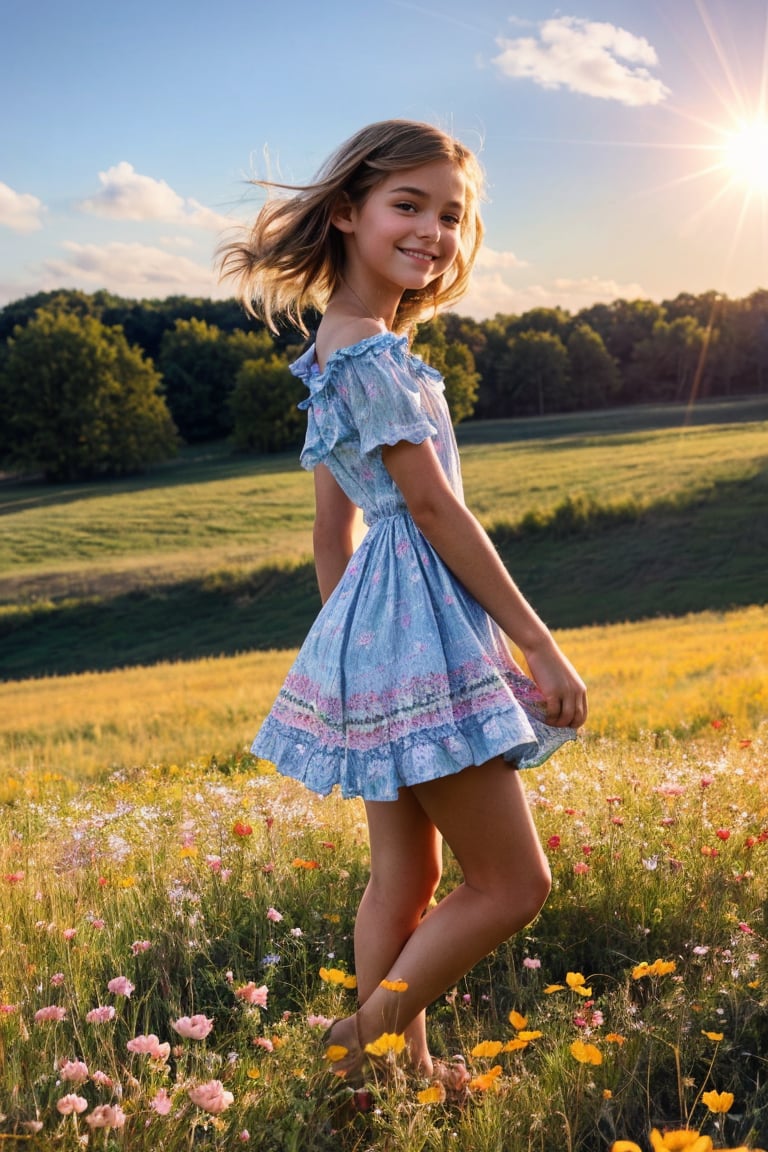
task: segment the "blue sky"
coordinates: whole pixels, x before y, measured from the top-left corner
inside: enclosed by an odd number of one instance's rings
[[[99,1],[4,0],[0,56],[0,305],[34,291],[58,287],[105,288],[126,296],[224,295],[213,274],[213,252],[223,226],[252,215],[257,203],[247,176],[276,174],[289,181],[307,181],[334,147],[364,123],[392,116],[436,122],[479,150],[489,183],[486,248],[461,312],[479,317],[557,304],[572,310],[619,296],[659,298],[714,289],[738,298],[768,284],[768,4],[760,0],[572,0],[563,8],[533,0],[323,0],[230,0],[225,4],[170,0]]]

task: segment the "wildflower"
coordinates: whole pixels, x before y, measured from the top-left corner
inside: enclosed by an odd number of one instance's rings
[[[581,973],[569,972],[566,975],[566,982],[570,989],[579,995],[586,998],[592,995],[592,988],[585,986],[585,978]]]
[[[75,937],[77,930],[76,928],[68,928],[63,930],[62,934],[64,939],[68,941],[72,940]]]
[[[590,870],[590,866],[584,862],[578,861],[573,866],[573,870],[574,874],[579,875],[586,875]]]
[[[79,1114],[83,1113],[88,1107],[88,1100],[74,1093],[70,1093],[60,1098],[56,1104],[57,1111],[63,1116],[70,1115],[74,1113]]]
[[[603,1057],[599,1050],[595,1045],[577,1040],[570,1045],[570,1051],[573,1056],[578,1062],[587,1064],[598,1065],[602,1063]]]
[[[721,1042],[724,1038],[724,1034],[722,1033],[702,1030],[702,1035],[714,1042]]]
[[[303,930],[299,927],[294,927],[289,930],[289,934],[294,937],[299,938],[303,936]]]
[[[172,1101],[166,1089],[160,1088],[150,1103],[150,1107],[160,1116],[166,1116],[171,1111],[172,1105]]]
[[[653,871],[657,869],[658,865],[658,855],[654,855],[650,857],[642,859],[642,864],[645,869],[649,871]]]
[[[66,1010],[60,1006],[52,1005],[36,1010],[34,1020],[39,1023],[44,1022],[58,1022],[63,1021],[66,1017]]]
[[[151,948],[151,942],[148,940],[136,940],[131,945],[132,954],[135,956],[145,952]]]
[[[564,990],[565,986],[561,984],[551,984],[546,986],[543,990],[544,994],[552,994],[559,991]]]
[[[115,1008],[111,1006],[98,1006],[87,1013],[85,1018],[88,1023],[103,1023],[111,1021],[116,1016]]]
[[[398,993],[406,991],[408,987],[408,983],[403,980],[392,980],[392,981],[384,979],[380,982],[380,986],[385,989],[391,991],[398,992]]]
[[[265,1037],[255,1037],[252,1042],[254,1046],[259,1046],[271,1054],[274,1050],[274,1043],[269,1039]]]
[[[725,842],[730,838],[731,834],[730,830],[725,828],[720,828],[716,830],[716,835],[720,840]]]
[[[238,1140],[243,1143],[250,1141],[250,1134],[248,1129],[242,1129],[238,1135]]]
[[[252,980],[246,984],[235,989],[234,993],[235,997],[251,1005],[263,1008],[267,1007],[268,988],[265,984],[258,988]]]
[[[417,1098],[418,1102],[425,1105],[444,1102],[446,1098],[446,1091],[443,1083],[435,1083],[417,1093]]]
[[[206,1038],[210,1033],[213,1027],[213,1019],[208,1018],[202,1014],[196,1014],[191,1017],[187,1016],[181,1017],[171,1024],[173,1028],[179,1035],[185,1038],[200,1040]]]
[[[719,1113],[723,1114],[729,1112],[734,1102],[734,1094],[729,1092],[719,1092],[712,1090],[702,1094],[702,1101],[712,1113]]]
[[[308,870],[318,869],[320,866],[318,862],[313,860],[307,860],[297,857],[292,862],[292,867]]]
[[[701,945],[697,945],[692,948],[692,953],[697,956],[702,957],[708,954],[709,950],[708,946]]]
[[[612,1032],[605,1035],[606,1042],[614,1043],[620,1046],[626,1043],[626,1039],[623,1035]]]
[[[470,1090],[487,1091],[497,1086],[496,1082],[501,1075],[503,1070],[500,1065],[496,1065],[487,1072],[471,1080],[468,1086]]]
[[[385,1056],[391,1053],[396,1055],[402,1052],[406,1045],[404,1034],[390,1033],[382,1033],[376,1040],[365,1045],[365,1051],[371,1055],[376,1056]]]
[[[541,959],[530,957],[525,957],[522,962],[523,967],[530,970],[535,970],[541,968]]]
[[[269,921],[276,923],[278,923],[283,920],[283,915],[273,907],[270,907],[267,911],[266,916]]]
[[[189,1098],[196,1106],[217,1116],[224,1111],[235,1101],[232,1093],[224,1089],[222,1082],[218,1080],[212,1080],[191,1088],[188,1091]]]
[[[49,982],[51,986],[58,987],[64,983],[65,978],[63,973],[59,972],[52,975]]]
[[[135,989],[134,985],[126,977],[121,975],[110,980],[107,987],[109,992],[115,995],[124,996],[129,999]]]
[[[712,1152],[713,1145],[710,1136],[702,1136],[696,1131],[687,1129],[667,1131],[662,1135],[657,1129],[653,1129],[650,1134],[650,1140],[654,1152]]]
[[[676,970],[676,963],[673,961],[664,961],[658,958],[652,965],[644,961],[632,969],[632,978],[637,980],[647,976],[660,976],[672,973]]]
[[[750,935],[754,934],[754,930],[747,924],[741,921],[738,925],[739,930],[746,934]]]
[[[642,1152],[642,1149],[635,1142],[627,1140],[618,1140],[613,1143],[609,1152]]]
[[[528,1035],[521,1033],[504,1044],[501,1051],[508,1052],[521,1051],[528,1047],[529,1040],[525,1037]]]
[[[245,838],[250,837],[253,833],[253,829],[251,825],[238,820],[233,825],[232,830],[233,834],[239,838]]]
[[[344,984],[347,978],[347,974],[340,969],[320,967],[319,972],[319,977],[325,982],[333,984]]]
[[[510,1024],[518,1031],[525,1028],[528,1022],[526,1017],[514,1010],[511,1010],[508,1017]]]
[[[492,1059],[496,1057],[503,1048],[503,1044],[499,1041],[484,1041],[472,1047],[471,1054],[472,1058],[485,1058]]]
[[[111,1090],[114,1086],[113,1079],[101,1070],[96,1070],[92,1075],[91,1080],[97,1085]]]
[[[556,850],[560,847],[561,843],[561,837],[555,834],[549,837],[547,841],[547,847],[552,850]]]
[[[521,1041],[526,1044],[534,1040],[541,1038],[543,1034],[540,1030],[522,1030],[518,1032],[517,1040]]]
[[[163,1061],[167,1060],[170,1054],[170,1044],[166,1042],[161,1044],[158,1038],[155,1034],[149,1034],[147,1035],[139,1035],[127,1042],[126,1046],[128,1051],[138,1054],[143,1054],[147,1055],[152,1059]]]
[[[16,872],[4,874],[3,881],[11,885],[21,883],[24,879],[25,875],[24,871],[16,871]]]
[[[82,1061],[76,1060],[74,1061],[68,1060],[63,1062],[59,1069],[59,1073],[62,1080],[70,1081],[76,1084],[82,1084],[88,1079],[89,1075],[87,1065]]]
[[[264,967],[274,966],[279,963],[280,957],[279,953],[269,953],[264,955],[261,962]]]
[[[87,1123],[93,1128],[122,1128],[125,1123],[125,1114],[119,1105],[113,1105],[105,1104],[96,1107],[86,1119]]]

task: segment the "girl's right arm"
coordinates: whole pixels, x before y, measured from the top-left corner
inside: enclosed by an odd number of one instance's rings
[[[354,550],[354,535],[358,514],[357,506],[344,494],[327,466],[320,464],[314,469],[315,493],[315,519],[313,533],[314,558],[321,599],[324,604],[340,579]]]
[[[548,722],[554,725],[578,727],[584,723],[587,713],[586,689],[578,674],[559,648],[548,629],[525,599],[508,573],[488,536],[477,520],[450,488],[430,439],[418,444],[403,441],[382,450],[385,466],[402,493],[414,522],[456,577],[523,652],[531,673],[546,702]]]

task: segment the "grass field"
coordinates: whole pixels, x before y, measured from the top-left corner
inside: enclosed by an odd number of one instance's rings
[[[524,588],[563,621],[557,636],[589,683],[592,715],[584,736],[524,779],[553,873],[553,894],[535,923],[497,950],[429,1009],[430,1042],[435,1053],[464,1052],[472,1076],[468,1100],[459,1108],[410,1072],[396,1036],[381,1037],[385,1071],[370,1072],[364,1091],[349,1089],[323,1057],[322,1029],[354,1005],[353,920],[369,864],[361,804],[313,797],[246,751],[294,653],[250,650],[270,634],[299,639],[317,603],[307,553],[312,483],[286,458],[264,462],[191,458],[142,482],[49,490],[32,485],[3,487],[0,762],[0,1142],[44,1152],[258,1149],[267,1152],[698,1152],[768,1149],[768,645],[765,406],[717,405],[703,413],[655,409],[468,428],[462,433],[468,493]],[[440,897],[460,878],[448,851]]]

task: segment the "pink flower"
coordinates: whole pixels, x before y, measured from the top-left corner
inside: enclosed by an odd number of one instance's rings
[[[273,907],[270,907],[266,914],[267,919],[275,923],[279,922],[283,920],[283,915]]]
[[[123,996],[129,998],[135,989],[134,985],[126,977],[121,975],[110,980],[108,984],[108,989],[111,994]]]
[[[66,1010],[60,1006],[51,1005],[37,1010],[34,1017],[36,1022],[60,1022],[66,1018]]]
[[[60,1068],[60,1075],[62,1080],[67,1080],[77,1084],[85,1083],[89,1076],[87,1065],[82,1061],[76,1060],[74,1061],[68,1060],[63,1062]]]
[[[134,956],[145,952],[151,948],[151,942],[148,940],[143,940],[141,941],[137,940],[132,943],[131,948],[132,953]]]
[[[102,918],[93,918],[90,922],[92,927],[99,930],[103,929],[105,926],[105,920]]]
[[[24,879],[25,874],[24,871],[16,871],[16,872],[4,874],[3,879],[6,883],[13,885],[14,884],[21,883]]]
[[[160,1088],[150,1103],[150,1107],[160,1116],[168,1115],[172,1107],[172,1101],[165,1088]]]
[[[127,1042],[126,1046],[128,1051],[138,1054],[144,1054],[149,1056],[150,1058],[163,1061],[167,1060],[170,1054],[170,1043],[166,1043],[160,1044],[158,1037],[154,1034],[139,1035]]]
[[[55,987],[57,987],[63,984],[65,979],[64,974],[59,972],[54,974],[50,978],[50,984]]]
[[[105,1023],[114,1019],[116,1014],[114,1006],[98,1006],[87,1013],[85,1018],[88,1023]]]
[[[332,1018],[328,1018],[321,1015],[313,1014],[309,1014],[306,1019],[307,1025],[311,1027],[319,1027],[327,1030],[333,1022]]]
[[[196,1014],[191,1017],[187,1016],[182,1017],[172,1023],[172,1026],[177,1033],[185,1038],[200,1040],[208,1036],[213,1027],[213,1020],[201,1014]]]
[[[112,1105],[104,1104],[96,1107],[86,1118],[86,1122],[93,1128],[122,1128],[125,1123],[125,1114],[119,1105]]]
[[[254,1046],[260,1047],[271,1053],[274,1051],[274,1045],[272,1041],[265,1037],[257,1037],[253,1039]]]
[[[205,856],[205,861],[214,873],[220,873],[222,861],[220,856],[210,854]]]
[[[587,863],[583,862],[578,862],[573,865],[573,872],[578,875],[585,875],[590,871],[590,867]]]
[[[73,939],[75,937],[77,930],[76,928],[68,928],[64,929],[62,934],[64,939],[68,941]]]
[[[744,922],[740,922],[738,925],[739,930],[746,934],[754,934],[754,930],[748,924]]]
[[[13,1004],[0,1004],[0,1014],[5,1015],[10,1015],[14,1013],[18,1010],[18,1006]]]
[[[236,997],[251,1005],[255,1005],[261,1008],[267,1008],[267,1003],[268,989],[266,985],[257,988],[254,981],[249,981],[247,984],[236,989],[234,993]]]
[[[243,1129],[238,1135],[239,1141],[244,1143],[250,1141],[250,1134],[247,1129]]]
[[[187,1090],[190,1100],[198,1107],[215,1115],[220,1114],[233,1103],[234,1097],[232,1093],[224,1089],[222,1082],[218,1080],[212,1080]]]
[[[101,1070],[98,1070],[93,1073],[91,1078],[94,1083],[102,1087],[109,1088],[113,1088],[113,1079]]]
[[[56,1108],[61,1115],[70,1115],[74,1113],[81,1114],[88,1108],[88,1100],[74,1093],[65,1095],[58,1100],[56,1104]]]
[[[522,962],[524,968],[533,970],[541,968],[541,960],[537,958],[525,957]]]

